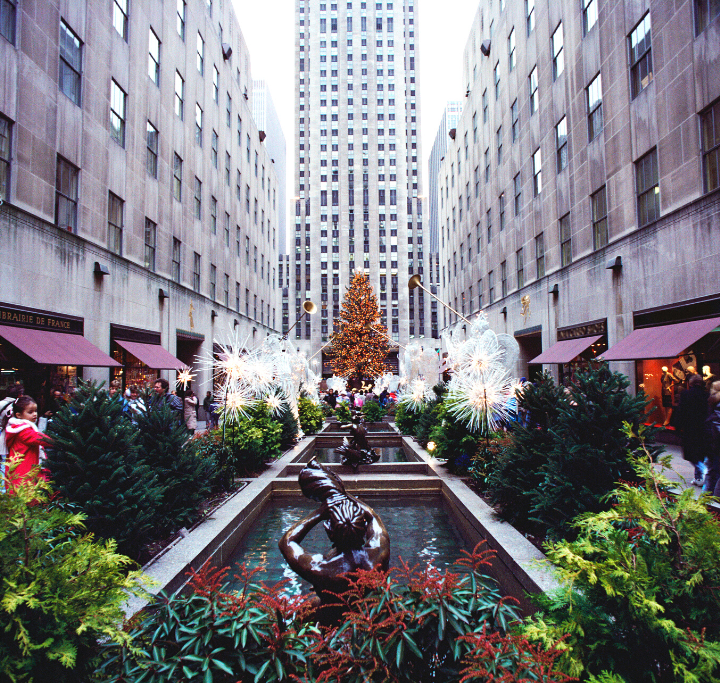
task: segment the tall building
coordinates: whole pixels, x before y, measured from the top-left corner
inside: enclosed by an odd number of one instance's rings
[[[700,0],[682,0],[676,4],[618,2],[612,8],[598,0],[568,1],[529,0],[525,3],[481,2],[465,49],[465,78],[469,92],[454,141],[447,152],[440,175],[442,235],[440,257],[442,296],[466,317],[483,308],[494,330],[514,335],[522,349],[517,374],[527,376],[544,367],[563,379],[591,357],[602,356],[652,398],[659,419],[671,408],[692,367],[708,377],[720,375],[720,297],[715,273],[720,256],[720,71],[720,7]]]
[[[428,232],[429,252],[436,255],[439,250],[439,210],[440,200],[438,182],[441,164],[444,159],[448,147],[450,134],[454,136],[462,113],[462,102],[456,101],[451,101],[446,104],[435,138],[428,161],[428,202],[429,212]]]
[[[0,392],[13,380],[23,381],[27,392],[37,393],[74,384],[78,376],[100,380],[119,378],[125,383],[146,383],[186,364],[196,366],[195,388],[211,389],[207,371],[195,365],[196,354],[212,355],[214,339],[224,339],[234,329],[252,345],[280,325],[276,271],[278,260],[278,179],[251,113],[252,83],[248,51],[230,2],[179,0],[161,3],[150,0],[41,0],[29,11],[25,3],[3,2],[0,11],[0,199]]]
[[[268,84],[263,80],[253,80],[253,91],[252,104],[253,118],[261,135],[265,135],[263,142],[274,167],[278,183],[278,196],[277,217],[278,239],[279,254],[287,254],[286,239],[287,188],[286,142],[280,121],[272,99]]]
[[[329,339],[351,276],[357,270],[368,272],[391,337],[401,343],[426,334],[429,310],[421,290],[408,291],[407,280],[413,272],[422,273],[425,260],[422,188],[419,99],[416,46],[417,0],[370,2],[352,0],[336,4],[317,0],[296,0],[296,194],[289,316],[289,326],[302,315],[302,301],[309,299],[318,305],[318,313],[306,317],[291,334],[313,354]]]

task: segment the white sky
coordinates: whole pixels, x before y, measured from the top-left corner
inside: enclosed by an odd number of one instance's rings
[[[480,0],[416,0],[419,28],[415,36],[419,38],[420,52],[419,56],[420,68],[419,79],[421,115],[421,139],[424,169],[423,178],[427,186],[427,162],[446,101],[464,99],[462,80],[462,54]],[[282,125],[287,145],[288,178],[287,197],[293,197],[294,169],[294,54],[295,45],[294,20],[295,0],[232,0],[239,23],[250,52],[253,78],[266,80]]]

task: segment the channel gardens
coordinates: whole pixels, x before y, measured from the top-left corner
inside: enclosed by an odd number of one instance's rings
[[[220,426],[190,436],[169,403],[141,397],[141,409],[128,416],[122,399],[93,383],[84,384],[48,425],[40,467],[18,474],[33,451],[17,439],[33,418],[28,405],[7,420],[8,465],[1,505],[0,558],[2,573],[0,669],[9,681],[569,681],[714,681],[720,676],[718,604],[720,529],[709,494],[678,485],[653,425],[646,424],[645,397],[628,395],[628,380],[599,361],[577,370],[568,386],[557,386],[547,374],[530,385],[509,376],[517,349],[511,336],[495,333],[481,315],[454,329],[448,339],[450,380],[437,382],[437,355],[409,343],[399,377],[386,372],[382,360],[390,345],[368,277],[357,273],[346,293],[341,318],[330,345],[336,372],[330,381],[340,398],[323,400],[309,362],[281,337],[268,337],[259,347],[241,355],[239,339],[213,358]],[[349,393],[365,396],[362,409],[348,404]]]

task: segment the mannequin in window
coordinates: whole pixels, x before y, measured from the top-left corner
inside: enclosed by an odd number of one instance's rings
[[[661,384],[662,400],[663,426],[667,426],[670,422],[672,414],[674,396],[676,381],[675,377],[670,373],[667,366],[662,366],[662,371]]]

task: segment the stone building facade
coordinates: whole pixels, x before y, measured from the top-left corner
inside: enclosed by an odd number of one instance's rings
[[[214,340],[225,340],[235,331],[251,345],[281,325],[276,273],[278,250],[278,178],[251,116],[252,78],[248,51],[230,2],[221,0],[134,0],[45,0],[34,3],[4,2],[0,51],[0,130],[2,134],[0,231],[1,347],[4,384],[17,377],[32,386],[73,383],[76,375],[99,380],[150,381],[160,373],[174,380],[173,370],[185,364],[196,366],[195,356],[211,354]],[[72,330],[116,364],[69,353],[41,359],[31,343],[47,319],[73,322]],[[210,389],[208,370],[199,369],[195,389]],[[26,331],[6,330],[5,323]]]
[[[411,295],[406,282],[413,272],[422,272],[426,261],[423,213],[418,67],[416,46],[418,26],[417,0],[330,2],[315,0],[296,0],[296,64],[295,199],[291,246],[288,327],[303,314],[302,302],[312,299],[319,311],[304,318],[291,334],[311,355],[328,341],[333,331],[333,321],[339,317],[346,287],[355,271],[367,271],[390,336],[400,343],[429,334],[430,306],[419,290]]]
[[[720,290],[715,273],[720,253],[720,17],[712,15],[713,3],[691,0],[677,3],[527,0],[523,3],[481,2],[464,53],[464,76],[468,91],[461,120],[441,169],[440,287],[445,299],[466,317],[484,309],[494,330],[514,334],[521,347],[518,375],[528,376],[543,367],[563,379],[587,359],[603,355],[660,403],[660,376],[676,367],[675,384],[685,381],[689,364],[709,377],[720,373],[717,326],[720,322]],[[675,345],[642,347],[654,328],[661,338],[676,338]]]

